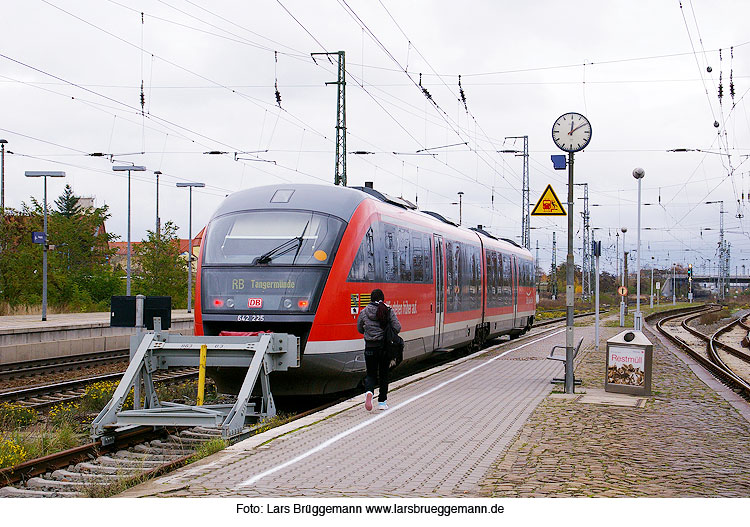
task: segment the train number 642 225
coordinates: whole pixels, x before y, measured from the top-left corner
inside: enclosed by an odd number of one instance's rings
[[[237,320],[241,322],[248,322],[253,321],[251,322],[260,321],[264,321],[264,315],[237,315]]]

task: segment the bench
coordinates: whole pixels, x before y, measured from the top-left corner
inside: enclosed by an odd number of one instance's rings
[[[552,348],[548,357],[545,357],[550,360],[555,360],[563,362],[565,364],[566,360],[566,356],[560,357],[555,356],[555,349],[562,349],[565,354],[566,349],[567,349],[565,345],[557,345]],[[582,343],[584,339],[582,337],[578,342],[573,351],[573,359],[574,361],[577,355],[580,350]],[[565,378],[553,378],[551,383],[556,384],[565,383]],[[581,381],[574,379],[574,385],[581,385]]]

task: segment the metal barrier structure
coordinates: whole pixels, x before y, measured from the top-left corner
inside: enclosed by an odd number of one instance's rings
[[[159,318],[154,318],[154,332],[139,331],[132,339],[137,344],[129,365],[111,399],[94,420],[91,427],[91,438],[103,437],[103,441],[116,430],[138,425],[157,426],[203,426],[220,428],[225,439],[242,433],[247,417],[273,417],[276,412],[270,388],[269,375],[271,371],[284,371],[291,367],[299,367],[300,361],[299,337],[283,333],[265,333],[249,336],[186,336],[170,334],[161,330]],[[193,406],[159,401],[154,386],[152,375],[157,370],[172,367],[199,367],[201,350],[205,345],[205,367],[225,367],[248,368],[235,404],[224,404]],[[136,403],[134,410],[121,410],[132,388],[134,389]],[[262,393],[258,407],[250,400],[259,378]],[[143,408],[139,408],[141,388],[143,389]]]

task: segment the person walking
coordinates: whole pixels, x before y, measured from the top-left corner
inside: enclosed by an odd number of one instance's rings
[[[376,385],[379,384],[379,393],[378,398],[380,410],[387,410],[388,374],[391,359],[385,353],[383,343],[385,327],[390,323],[397,334],[401,331],[401,325],[394,311],[384,303],[384,293],[379,289],[374,289],[371,293],[371,302],[360,312],[357,322],[357,330],[364,335],[365,345],[365,359],[367,375],[365,379],[365,387],[366,391],[365,404],[366,410],[371,411],[373,407],[373,391]]]

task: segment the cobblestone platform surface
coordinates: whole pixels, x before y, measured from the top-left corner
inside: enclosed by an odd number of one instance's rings
[[[501,455],[533,410],[551,391],[550,379],[561,370],[560,362],[544,360],[552,345],[564,343],[564,329],[555,329],[538,336],[511,342],[398,382],[389,393],[390,410],[368,412],[363,409],[363,395],[320,413],[253,437],[185,469],[127,491],[122,496],[372,497],[442,497],[477,496],[481,482],[490,466]]]
[[[750,406],[677,351],[668,349],[654,335],[653,397],[641,398],[603,393],[606,340],[622,329],[602,326],[600,351],[593,350],[593,326],[576,327],[576,338],[585,337],[575,376],[583,380],[585,397],[551,393],[550,378],[562,376],[562,363],[544,360],[552,345],[565,343],[563,332],[504,355],[516,342],[401,383],[390,398],[392,409],[378,416],[362,411],[361,397],[245,441],[181,470],[124,492],[123,497],[155,496],[346,497],[530,497],[619,496],[642,497],[750,496]],[[618,404],[634,402],[630,407],[587,403],[583,400],[606,402]],[[474,366],[494,357],[495,361],[474,371]]]
[[[585,496],[624,497],[750,497],[750,425],[748,421],[748,405],[691,362],[681,351],[674,350],[666,339],[658,340],[655,329],[648,336],[654,343],[652,395],[643,409],[579,403],[569,399],[549,397],[536,409],[507,450],[492,467],[482,483],[481,495],[504,497],[562,497]],[[600,352],[588,348],[579,360],[575,375],[587,386],[603,387],[606,345],[600,345]],[[605,328],[605,334],[617,333],[620,328]]]

